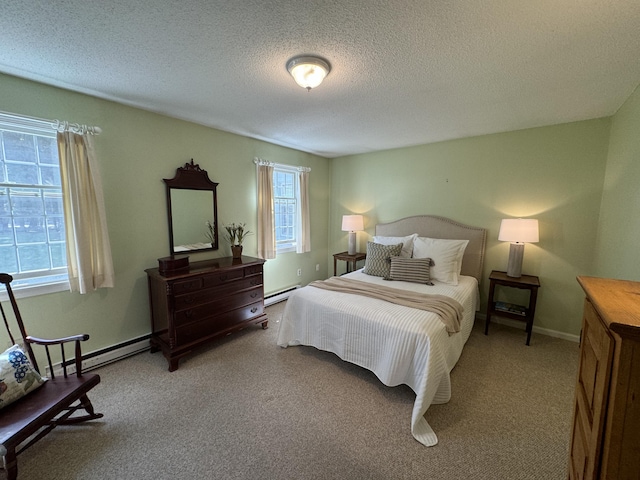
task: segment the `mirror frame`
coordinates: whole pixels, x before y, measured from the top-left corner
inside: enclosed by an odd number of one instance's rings
[[[185,163],[184,167],[178,167],[175,176],[170,179],[163,179],[166,186],[166,193],[169,230],[170,254],[172,255],[219,249],[218,225],[217,210],[217,187],[218,183],[212,182],[209,178],[207,171],[203,169],[191,159],[190,163]],[[213,201],[214,241],[210,247],[177,252],[175,251],[173,225],[173,221],[171,199],[171,189],[212,191]]]

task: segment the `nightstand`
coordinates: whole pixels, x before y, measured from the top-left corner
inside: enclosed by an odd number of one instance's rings
[[[338,275],[337,274],[337,261],[340,260],[347,262],[347,273],[357,270],[357,262],[366,259],[366,253],[356,253],[352,255],[348,254],[348,252],[341,252],[333,255],[334,259],[334,276]]]
[[[493,270],[489,276],[490,282],[485,329],[485,334],[487,336],[491,317],[494,314],[507,318],[526,322],[526,330],[527,334],[526,345],[530,345],[530,340],[534,318],[537,298],[537,293],[540,286],[539,278],[537,276],[523,275],[520,277],[508,277],[505,272]],[[529,290],[529,302],[528,307],[500,302],[494,301],[495,289],[496,285],[512,288]]]

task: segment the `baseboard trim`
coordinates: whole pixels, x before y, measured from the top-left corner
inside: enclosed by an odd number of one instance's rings
[[[535,323],[533,327],[533,332],[552,337],[566,340],[577,343],[580,341],[580,336],[545,328],[535,326]],[[491,323],[495,323],[515,328],[522,329],[525,323],[501,317],[497,316],[492,316]],[[486,314],[477,313],[475,317],[479,320],[486,321]]]
[[[301,285],[294,285],[294,286],[275,292],[265,297],[265,307],[281,302],[285,300],[289,297],[292,292],[301,287]]]
[[[150,348],[149,341],[150,335],[143,336],[83,355],[82,365],[83,371],[88,371],[142,352]],[[578,343],[581,338],[577,335],[569,334],[546,328],[538,327],[534,325],[533,332]],[[265,307],[286,300],[292,292],[301,287],[301,285],[297,285],[272,294],[265,298]],[[492,318],[492,322],[515,328],[522,329],[524,323],[496,316]],[[67,362],[67,372],[70,374],[75,373],[75,364],[72,359]],[[57,376],[62,374],[62,362],[54,364],[54,372]],[[487,319],[485,314],[477,313],[476,318],[484,322]],[[50,375],[49,367],[46,367],[46,375]]]
[[[82,371],[88,371],[142,352],[150,348],[149,340],[151,335],[148,334],[125,342],[85,354],[82,358]],[[67,373],[72,374],[76,372],[75,365],[75,360],[67,360]],[[62,375],[63,371],[61,361],[53,365],[55,375]],[[46,371],[46,375],[51,375],[48,365]]]

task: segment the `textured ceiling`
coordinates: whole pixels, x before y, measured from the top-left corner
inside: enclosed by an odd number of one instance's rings
[[[640,0],[459,0],[323,0],[111,0],[102,2],[81,0],[0,0],[0,71],[305,151],[331,157],[613,115],[640,82]],[[298,87],[285,69],[287,59],[300,54],[317,54],[329,60],[333,69],[322,85],[310,92]]]

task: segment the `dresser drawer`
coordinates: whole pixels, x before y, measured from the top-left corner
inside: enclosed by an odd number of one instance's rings
[[[239,280],[212,288],[201,289],[196,291],[180,295],[176,295],[174,301],[174,307],[175,311],[179,311],[215,301],[225,296],[231,295],[242,290],[254,288],[262,285],[262,275]]]
[[[203,277],[195,277],[190,279],[181,281],[177,281],[172,284],[172,290],[174,294],[178,294],[187,292],[196,291],[202,288],[204,284]]]
[[[254,266],[249,266],[244,268],[244,277],[258,274],[262,274],[263,269],[262,265],[252,265]]]
[[[235,269],[233,270],[224,271],[192,278],[187,280],[177,281],[173,283],[172,289],[174,294],[178,295],[191,292],[195,292],[201,289],[219,286],[243,278],[243,269]]]
[[[204,287],[207,288],[222,285],[226,283],[231,282],[235,280],[243,278],[243,269],[236,269],[224,271],[214,274],[204,276]]]
[[[190,323],[206,318],[217,317],[219,315],[245,305],[258,302],[263,303],[263,293],[262,286],[245,291],[212,299],[207,303],[177,311],[174,316],[174,321],[176,326],[184,325]],[[211,325],[218,329],[218,320],[215,318],[211,318]]]
[[[263,314],[264,310],[263,302],[260,301],[217,316],[214,318],[208,318],[185,325],[180,326],[176,328],[176,340],[178,347],[201,339],[212,334],[224,333],[227,330],[232,330],[237,326]],[[215,328],[212,328],[212,324],[215,324]]]

